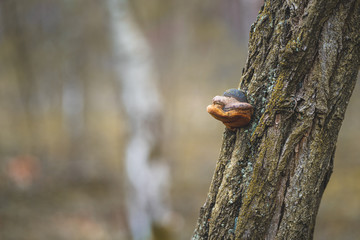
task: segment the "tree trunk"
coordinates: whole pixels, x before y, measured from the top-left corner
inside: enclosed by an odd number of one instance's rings
[[[8,52],[9,59],[15,71],[19,97],[24,115],[25,131],[22,133],[25,137],[19,141],[24,143],[24,151],[33,152],[37,151],[33,139],[38,138],[37,133],[37,127],[35,123],[36,117],[34,112],[39,105],[39,103],[36,98],[37,93],[37,89],[35,76],[31,62],[31,55],[23,22],[21,22],[21,16],[19,13],[19,3],[15,1],[5,0],[0,1],[0,22],[2,29],[3,35],[7,45],[5,53]],[[14,109],[15,112],[18,109]]]
[[[225,130],[222,147],[206,202],[201,209],[193,239],[312,239],[314,230],[316,216],[322,195],[332,173],[334,154],[339,130],[352,92],[354,87],[359,66],[360,46],[360,0],[309,0],[305,1],[289,0],[266,0],[256,21],[251,28],[248,59],[240,83],[240,88],[247,91],[249,101],[255,108],[253,119],[249,126],[235,131]]]
[[[129,122],[130,131],[129,142],[126,151],[125,164],[128,184],[127,193],[127,202],[129,223],[132,236],[134,240],[141,240],[150,239],[156,235],[153,228],[165,233],[166,231],[164,222],[169,217],[170,211],[167,200],[169,179],[167,165],[161,155],[162,125],[162,102],[157,86],[156,77],[149,46],[133,21],[127,0],[107,0],[112,37],[116,71],[117,77],[122,87],[122,99]]]

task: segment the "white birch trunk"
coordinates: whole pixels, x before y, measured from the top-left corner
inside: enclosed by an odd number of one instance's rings
[[[161,121],[162,105],[156,82],[156,76],[153,65],[149,48],[144,38],[134,23],[126,0],[107,0],[113,43],[113,52],[115,60],[115,67],[118,79],[121,83],[122,89],[121,93],[122,101],[126,111],[131,131],[126,152],[126,171],[129,185],[129,189],[127,193],[128,215],[132,235],[135,240],[144,239],[150,239],[152,234],[151,227],[153,223],[161,223],[169,212],[166,202],[168,178],[167,169],[163,161],[153,158],[159,158],[159,156],[153,155],[154,149],[160,145],[161,129]]]

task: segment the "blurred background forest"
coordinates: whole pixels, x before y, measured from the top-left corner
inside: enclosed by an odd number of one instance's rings
[[[112,24],[107,1],[89,0],[64,1],[50,0],[32,0],[22,1],[0,0],[0,230],[0,239],[8,240],[77,239],[132,239],[127,214],[126,202],[128,187],[126,176],[125,155],[128,140],[132,133],[131,121],[125,108],[126,104],[122,98],[122,85],[114,68],[113,56],[114,50]],[[170,213],[162,227],[167,231],[154,231],[154,239],[189,239],[195,226],[200,208],[204,203],[221,144],[224,126],[210,117],[205,110],[213,96],[221,94],[225,89],[237,87],[246,58],[248,35],[251,23],[255,21],[263,0],[230,0],[216,1],[198,0],[185,2],[180,0],[129,0],[127,10],[137,30],[150,50],[162,107],[162,123],[161,148],[162,162],[169,168],[169,193],[166,200]],[[358,83],[350,102],[338,141],[334,173],[326,190],[320,207],[314,239],[356,239],[360,234],[360,120],[360,87]]]

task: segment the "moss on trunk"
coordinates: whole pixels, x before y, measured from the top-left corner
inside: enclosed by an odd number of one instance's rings
[[[249,101],[255,108],[254,118],[248,127],[233,132],[225,130],[222,147],[207,199],[200,212],[200,216],[192,239],[312,239],[318,209],[322,195],[331,175],[337,138],[347,105],[355,84],[359,66],[360,46],[360,0],[309,0],[305,1],[291,0],[273,0],[265,2],[256,21],[251,28],[248,59],[241,78],[240,88],[247,91]]]

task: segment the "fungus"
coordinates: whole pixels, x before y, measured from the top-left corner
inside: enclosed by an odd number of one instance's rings
[[[246,96],[244,92],[237,89],[230,89],[224,92],[223,96],[215,96],[212,101],[212,104],[207,107],[207,112],[212,115],[215,119],[220,120],[225,126],[231,130],[235,130],[237,128],[243,127],[247,125],[250,121],[253,113],[253,106],[247,102]]]

